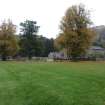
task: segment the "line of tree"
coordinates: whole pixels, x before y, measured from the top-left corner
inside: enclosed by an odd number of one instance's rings
[[[19,35],[16,35],[16,26],[11,22],[13,21],[8,20],[7,22],[5,21],[1,24],[0,29],[0,54],[1,58],[3,61],[7,60],[7,59],[9,56],[14,57],[20,56],[21,57],[28,57],[30,60],[33,56],[40,57],[38,56],[43,57],[47,57],[49,53],[55,51],[54,46],[54,39],[49,39],[40,35],[38,35],[38,31],[40,27],[38,25],[37,27],[37,22],[35,21],[27,20],[21,23],[20,22],[21,30],[21,31]]]
[[[76,5],[72,6],[66,11],[65,15],[62,19],[60,27],[61,31],[56,39],[49,39],[40,35],[38,35],[38,30],[39,32],[40,27],[38,26],[36,21],[27,20],[23,22],[20,23],[21,29],[21,31],[19,35],[16,35],[16,26],[9,20],[6,22],[5,20],[0,26],[0,55],[2,59],[2,60],[6,60],[8,56],[17,57],[15,56],[27,57],[31,60],[33,56],[42,57],[47,57],[50,52],[52,52],[56,51],[56,49],[60,51],[62,49],[64,49],[69,59],[70,58],[76,59],[77,57],[84,56],[91,45],[94,37],[95,33],[90,26],[91,26],[92,23],[90,17],[90,13],[89,11],[85,9],[84,5],[79,4],[81,5]]]

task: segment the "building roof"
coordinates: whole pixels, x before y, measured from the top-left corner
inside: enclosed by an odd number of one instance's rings
[[[99,46],[93,46],[89,49],[92,50],[105,50],[105,49]]]

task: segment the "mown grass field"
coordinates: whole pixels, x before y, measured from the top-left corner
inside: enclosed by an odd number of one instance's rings
[[[0,62],[0,105],[105,105],[105,62],[80,62],[72,63],[74,62],[66,63],[45,63],[25,62]]]

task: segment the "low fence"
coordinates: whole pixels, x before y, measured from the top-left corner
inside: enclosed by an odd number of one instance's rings
[[[82,58],[84,57],[80,58],[74,58],[76,59],[70,58],[63,59],[59,58],[54,58],[54,61],[105,61],[105,58],[101,58],[89,57],[84,58],[86,57]]]
[[[46,62],[48,59],[48,57],[32,57],[31,61],[41,61]],[[18,57],[12,60],[21,61],[28,61],[29,60],[28,57]]]
[[[68,58],[55,58],[41,57],[32,57],[31,61],[35,61],[39,62],[37,61],[42,62],[51,62],[55,61],[59,62],[60,60],[60,62],[67,61],[105,61],[105,58],[98,58],[92,57],[88,57],[84,58],[86,57],[82,58],[84,57],[80,58],[74,58],[76,59]],[[11,61],[29,61],[28,57],[18,57],[14,58],[9,58],[6,60]],[[1,59],[0,58],[0,60],[1,60]]]

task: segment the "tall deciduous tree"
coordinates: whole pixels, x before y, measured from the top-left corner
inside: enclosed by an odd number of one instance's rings
[[[92,23],[90,19],[90,15],[89,11],[86,10],[84,6],[84,5],[81,4],[76,6],[76,5],[69,8],[66,12],[66,13],[61,22],[61,25],[60,26],[61,32],[56,40],[58,40],[56,41],[65,48],[67,52],[68,57],[70,57],[75,58],[85,54],[87,50],[91,44],[94,34],[93,30],[90,27],[90,26]]]
[[[38,48],[38,47],[37,43],[38,45],[37,40],[37,35],[39,27],[38,25],[37,27],[37,22],[35,21],[26,20],[26,21],[20,24],[22,28],[21,29],[22,34],[21,32],[20,43],[20,49],[21,47],[20,52],[24,55],[22,56],[26,56],[30,59],[33,57],[31,56],[35,56]]]
[[[16,41],[15,34],[16,30],[16,26],[14,25],[13,24],[9,19],[8,22],[5,22],[5,21],[1,24],[0,29],[0,54],[3,61],[4,59],[4,62],[7,58],[7,56],[12,56],[16,54],[18,47],[18,45]]]

